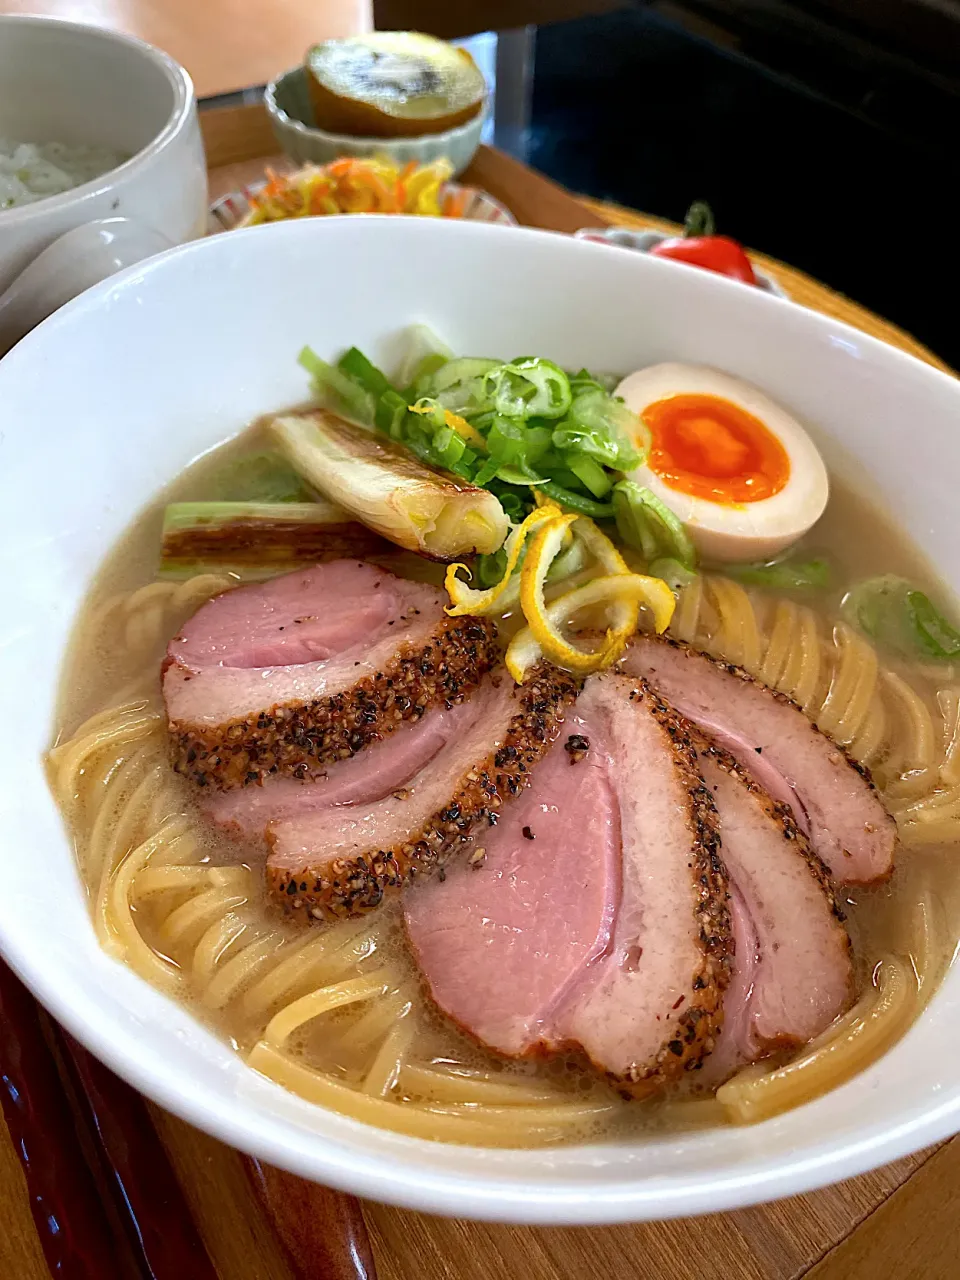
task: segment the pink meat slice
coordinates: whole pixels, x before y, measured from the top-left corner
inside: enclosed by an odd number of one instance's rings
[[[706,1064],[700,1083],[716,1086],[741,1064],[755,1060],[774,1049],[802,1045],[822,1032],[849,1006],[853,991],[850,943],[827,871],[798,828],[788,807],[773,800],[727,752],[702,739],[696,740],[702,776],[716,803],[720,819],[721,853],[730,879],[735,948],[732,979],[724,1001],[724,1020],[717,1047]]]
[[[406,721],[419,719],[427,708],[455,703],[475,688],[496,663],[499,650],[495,623],[486,619],[445,617],[443,595],[430,586],[402,579],[370,563],[339,560],[229,591],[205,603],[171,641],[164,665],[163,685],[176,768],[202,786],[242,787],[276,774],[301,779],[381,738]]]
[[[164,692],[171,719],[214,725],[285,701],[306,701],[353,684],[388,658],[401,639],[424,639],[442,618],[442,595],[432,587],[399,578],[366,562],[337,561],[224,593],[210,600],[187,622],[169,646]]]
[[[714,1043],[729,970],[730,929],[726,878],[717,854],[716,811],[695,767],[695,756],[684,726],[666,705],[637,682],[613,674],[591,677],[528,798],[484,837],[486,859],[479,869],[461,868],[442,885],[428,884],[406,894],[407,933],[437,1005],[484,1043],[511,1056],[579,1047],[628,1093],[643,1094],[696,1067]]]
[[[477,713],[477,706],[469,700],[456,705],[429,710],[421,720],[402,724],[394,733],[370,745],[363,752],[327,766],[321,774],[302,780],[286,777],[267,778],[261,785],[221,791],[201,791],[201,809],[210,820],[230,833],[251,840],[264,839],[267,825],[293,821],[318,810],[341,806],[368,805],[400,790],[471,724]]]
[[[567,709],[577,696],[578,682],[558,669],[544,665],[520,688],[502,671],[492,676],[444,723],[444,741],[401,786],[382,789],[379,796],[356,789],[350,802],[308,808],[304,803],[266,823],[268,852],[267,886],[289,913],[304,919],[335,919],[377,907],[386,892],[437,869],[456,853],[465,853],[476,830],[495,826],[508,806],[529,786],[537,765],[558,735]],[[363,768],[375,767],[378,751],[369,749],[357,757],[360,780]]]
[[[562,735],[538,769],[536,782],[484,837],[485,859],[472,866],[464,859],[447,871],[446,882],[430,881],[405,895],[406,925],[417,956],[439,1004],[486,1045],[515,1057],[550,1036],[551,1020],[583,968],[607,950],[620,893],[619,811],[600,749],[593,747],[575,767],[564,744],[572,733],[592,733],[592,726],[576,711],[566,721]]]
[[[622,664],[626,674],[644,678],[679,710],[732,754],[776,799],[789,799],[814,849],[837,881],[845,883],[869,883],[887,878],[892,871],[897,829],[865,771],[855,764],[787,698],[761,684],[745,672],[677,642],[651,636],[638,636],[631,644]]]

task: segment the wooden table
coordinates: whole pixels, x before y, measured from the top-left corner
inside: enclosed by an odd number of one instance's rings
[[[610,1228],[540,1229],[444,1220],[370,1203],[363,1205],[381,1280],[598,1280],[801,1280],[956,1280],[960,1275],[960,1143],[960,1138],[835,1187],[773,1204],[705,1218]],[[319,1272],[295,1272],[235,1152],[153,1106],[153,1121],[168,1151],[205,1244],[223,1280],[302,1280]],[[638,226],[665,225],[634,212],[581,201],[508,157],[483,148],[467,177],[502,200],[524,223],[567,232],[605,220]],[[214,197],[258,177],[273,144],[262,108],[224,108],[202,116]],[[0,1120],[0,1280],[50,1280],[31,1222],[24,1181],[9,1137]],[[794,299],[838,317],[936,364],[936,358],[907,334],[793,269],[755,255],[765,271],[775,274]]]
[[[0,0],[0,14],[21,13],[44,14],[130,33],[166,51],[188,69],[199,97],[227,94],[265,83],[282,71],[301,62],[308,47],[320,40],[360,33],[372,28],[372,0]]]

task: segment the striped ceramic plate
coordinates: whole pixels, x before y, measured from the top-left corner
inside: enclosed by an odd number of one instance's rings
[[[266,181],[259,181],[239,191],[232,192],[222,197],[211,206],[209,232],[213,233],[233,229],[240,224],[250,211],[252,198],[266,185]],[[442,189],[444,194],[466,193],[466,203],[461,216],[468,219],[506,225],[516,225],[516,219],[505,206],[482,190],[448,182]]]

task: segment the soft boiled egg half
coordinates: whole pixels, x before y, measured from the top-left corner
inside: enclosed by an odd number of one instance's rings
[[[829,489],[826,469],[820,455],[802,426],[755,386],[709,367],[665,362],[630,374],[620,383],[615,392],[646,424],[653,438],[647,459],[627,477],[647,487],[680,518],[702,557],[717,561],[769,561],[799,538],[819,519],[827,502]]]

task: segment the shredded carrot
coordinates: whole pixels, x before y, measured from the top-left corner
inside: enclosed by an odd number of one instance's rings
[[[462,216],[469,196],[466,192],[450,192],[447,186],[453,167],[443,159],[424,166],[411,161],[401,167],[385,156],[366,159],[342,157],[323,167],[307,166],[293,175],[277,174],[272,168],[266,169],[267,181],[259,194],[249,197],[251,211],[248,221],[258,223],[299,217],[351,212],[403,213],[429,216]]]
[[[306,206],[311,214],[316,215],[324,214],[328,207],[330,189],[328,185],[319,183],[309,191]]]
[[[456,192],[448,192],[445,201],[445,206],[443,210],[443,215],[449,217],[458,218],[463,216],[466,206],[469,194],[466,189],[461,189]]]
[[[332,176],[348,175],[353,172],[361,162],[349,157],[342,157],[326,165],[326,172]]]
[[[267,175],[268,182],[263,194],[269,196],[273,196],[279,194],[282,188],[280,178],[272,168],[268,166],[264,169]]]

